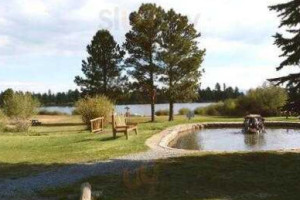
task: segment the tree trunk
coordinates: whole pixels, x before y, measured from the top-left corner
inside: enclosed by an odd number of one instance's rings
[[[155,120],[155,105],[154,98],[151,103],[151,121],[154,122]]]
[[[174,104],[175,103],[171,102],[169,104],[169,121],[173,121],[174,119]]]

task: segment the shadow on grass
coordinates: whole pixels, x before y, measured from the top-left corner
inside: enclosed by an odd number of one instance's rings
[[[300,155],[297,153],[237,153],[233,154],[208,154],[204,155],[183,157],[157,161],[151,169],[146,170],[142,167],[138,172],[130,175],[126,171],[121,175],[105,175],[88,178],[80,181],[67,187],[53,189],[42,192],[42,195],[48,197],[58,197],[63,199],[72,195],[78,194],[81,182],[89,181],[92,185],[93,191],[102,191],[105,199],[164,199],[231,199],[235,200],[244,199],[254,200],[267,199],[298,199],[300,195],[299,185],[300,171]],[[146,165],[142,162],[123,160],[115,160],[114,163],[122,163],[123,167],[120,173],[126,169],[134,169]]]
[[[45,123],[38,126],[39,127],[52,127],[67,126],[82,126],[86,124],[83,123]]]

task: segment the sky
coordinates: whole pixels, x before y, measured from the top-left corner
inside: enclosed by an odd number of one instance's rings
[[[172,8],[176,11],[188,16],[190,21],[202,35],[199,41],[199,47],[206,50],[206,55],[202,67],[206,70],[201,79],[202,87],[213,87],[217,82],[224,83],[228,86],[237,86],[243,90],[257,87],[263,84],[267,78],[277,77],[292,72],[287,69],[279,72],[275,69],[283,58],[278,58],[281,52],[274,44],[273,35],[278,31],[279,19],[274,11],[269,11],[268,6],[279,3],[286,2],[286,0],[160,0],[129,0],[125,1],[117,0],[4,0],[0,1],[0,91],[10,88],[17,90],[36,92],[45,92],[49,90],[56,92],[65,91],[76,88],[74,81],[75,75],[82,75],[81,68],[81,60],[86,58],[86,47],[98,29],[109,29],[119,44],[123,43],[125,39],[124,35],[130,28],[128,16],[131,12],[137,10],[141,3],[156,3],[167,10]]]

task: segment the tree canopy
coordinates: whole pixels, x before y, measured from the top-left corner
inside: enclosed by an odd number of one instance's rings
[[[155,118],[155,101],[157,84],[156,83],[159,73],[159,61],[158,56],[159,48],[158,44],[161,38],[160,36],[162,28],[162,24],[164,12],[162,8],[158,7],[154,4],[142,4],[138,11],[131,13],[129,18],[131,27],[130,31],[126,35],[126,41],[124,45],[130,56],[126,60],[126,65],[133,70],[128,70],[130,74],[136,82],[138,87],[147,92],[149,101],[151,104],[151,118],[153,122]]]
[[[126,78],[121,76],[121,72],[123,68],[121,64],[125,52],[121,50],[119,46],[116,42],[111,34],[106,30],[99,30],[93,38],[91,42],[87,47],[87,51],[88,55],[87,59],[82,61],[82,71],[85,77],[75,76],[75,83],[80,86],[83,93],[87,95],[93,96],[103,94],[113,99],[115,99],[121,87],[119,87]]]
[[[292,66],[299,70],[300,68],[300,6],[300,0],[293,0],[286,3],[270,6],[270,10],[273,10],[279,13],[278,15],[281,19],[280,28],[285,27],[286,31],[285,36],[281,33],[277,33],[274,37],[275,37],[275,43],[283,52],[281,56],[285,58],[284,59],[277,68],[278,71],[287,66]],[[284,109],[300,113],[300,72],[281,77],[270,79],[270,81],[274,82],[279,85],[280,84],[285,84],[289,92],[289,97],[288,102]]]
[[[160,59],[162,61],[161,65],[162,75],[160,79],[164,85],[167,95],[168,100],[170,105],[169,120],[173,120],[174,111],[173,106],[175,102],[182,100],[192,100],[197,98],[197,91],[200,78],[201,75],[200,68],[204,55],[205,51],[199,49],[197,39],[201,36],[195,29],[193,24],[190,24],[187,17],[177,13],[171,8],[164,16],[164,20],[160,43],[161,49],[159,53]]]

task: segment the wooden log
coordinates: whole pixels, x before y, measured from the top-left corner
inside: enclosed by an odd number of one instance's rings
[[[83,183],[81,186],[81,191],[80,200],[91,200],[92,196],[91,193],[92,195],[91,189],[91,185],[88,183]]]

